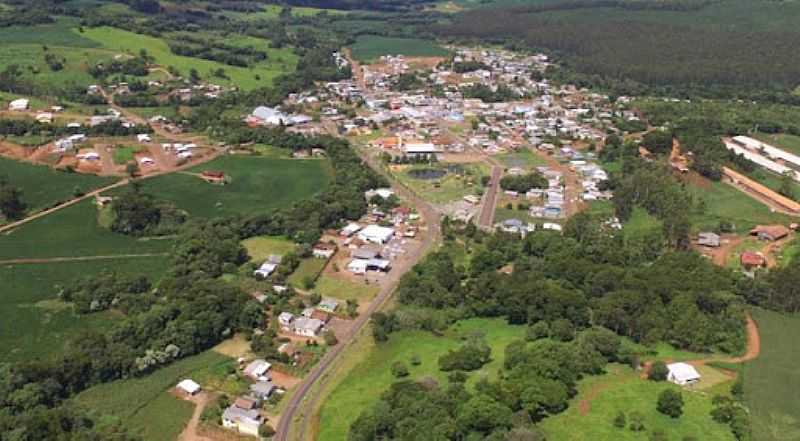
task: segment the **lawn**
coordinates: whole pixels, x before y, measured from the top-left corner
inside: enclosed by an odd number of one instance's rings
[[[296,249],[296,244],[282,236],[258,236],[246,239],[242,243],[252,260],[259,263],[267,259],[268,256],[273,254],[282,256]]]
[[[201,76],[215,83],[226,85],[234,85],[244,90],[248,90],[268,84],[271,80],[279,75],[293,71],[296,65],[297,57],[288,48],[280,49],[269,49],[266,40],[252,39],[259,42],[260,49],[268,51],[268,60],[258,63],[252,67],[240,67],[228,65],[214,61],[176,55],[171,52],[168,45],[164,40],[110,27],[85,29],[84,35],[107,49],[134,54],[138,54],[140,49],[146,49],[149,55],[155,58],[156,63],[165,67],[173,66],[186,76],[192,67],[197,70]],[[230,79],[209,78],[209,71],[222,68]],[[236,41],[236,37],[231,36],[231,41]]]
[[[23,193],[23,199],[28,205],[30,211],[36,211],[54,205],[58,202],[72,198],[76,187],[84,192],[113,183],[116,178],[100,177],[94,175],[62,172],[46,166],[29,164],[0,157],[0,176],[5,176],[13,185],[22,189]]]
[[[293,273],[289,276],[287,281],[293,286],[305,289],[304,282],[305,280],[310,279],[315,280],[322,270],[327,262],[327,260],[313,257],[309,258],[303,259]]]
[[[372,62],[385,55],[403,55],[409,57],[442,57],[447,56],[448,52],[433,41],[414,38],[403,38],[387,37],[372,35],[362,35],[357,38],[355,43],[351,47],[353,56],[359,60],[365,62]]]
[[[476,194],[478,190],[482,188],[481,177],[489,174],[489,166],[480,162],[470,164],[444,164],[391,166],[394,176],[424,199],[434,203],[445,203],[460,199],[465,195]],[[438,179],[424,179],[412,177],[409,172],[427,169],[445,170],[449,167],[456,167],[461,168],[460,172],[449,172]]]
[[[0,236],[0,260],[31,258],[98,256],[153,253],[164,253],[172,246],[172,240],[154,239],[137,239],[132,237],[114,233],[100,226],[97,219],[98,211],[92,200],[87,200],[21,226],[7,234]]]
[[[546,419],[540,425],[547,435],[547,439],[552,441],[641,440],[647,439],[647,433],[656,430],[663,430],[671,440],[680,440],[687,436],[692,436],[704,440],[735,440],[728,426],[713,421],[710,414],[712,408],[711,397],[704,393],[684,390],[682,394],[685,403],[683,415],[676,420],[656,411],[656,403],[658,395],[662,390],[670,388],[681,389],[667,382],[654,382],[641,379],[639,374],[626,366],[609,364],[608,373],[604,375],[588,377],[579,383],[577,396],[571,400],[569,408],[564,412]],[[612,424],[613,419],[620,410],[628,414],[636,409],[644,418],[645,433],[625,429],[619,429]],[[584,404],[585,415],[582,413],[579,404],[583,400],[588,400],[588,412]]]
[[[330,297],[342,300],[355,300],[360,304],[364,304],[370,301],[376,296],[380,289],[378,285],[373,284],[369,285],[363,282],[354,282],[338,277],[333,277],[324,273],[317,281],[314,290],[323,297]]]
[[[705,209],[703,213],[694,213],[692,217],[693,228],[698,231],[713,230],[717,227],[720,221],[732,222],[735,226],[737,232],[743,233],[758,224],[791,223],[791,217],[782,214],[771,212],[769,208],[760,202],[753,199],[746,194],[727,184],[720,182],[712,182],[706,189],[691,184],[686,187],[695,198],[704,201]]]
[[[130,429],[148,441],[174,441],[178,436],[191,416],[194,408],[192,404],[169,395],[167,391],[184,378],[192,378],[204,385],[203,379],[209,379],[209,372],[216,371],[219,366],[229,364],[230,358],[212,351],[207,351],[200,354],[181,360],[142,378],[115,381],[93,387],[79,394],[76,398],[78,402],[102,414],[110,415],[117,418]]]
[[[136,153],[142,150],[142,147],[128,146],[119,146],[114,148],[112,155],[114,163],[120,165],[124,165],[130,162],[134,161]]]
[[[403,361],[408,365],[411,379],[421,379],[425,377],[432,377],[438,380],[440,384],[445,385],[447,374],[438,369],[438,357],[449,350],[460,346],[460,339],[476,331],[484,332],[492,349],[493,360],[479,371],[470,373],[469,385],[473,385],[479,378],[487,377],[493,380],[502,365],[505,347],[512,341],[524,337],[524,327],[512,326],[500,319],[470,319],[457,324],[440,337],[424,331],[403,331],[392,334],[388,342],[377,345],[371,344],[371,337],[361,337],[369,344],[362,350],[352,350],[347,353],[348,357],[358,358],[353,369],[347,372],[325,401],[321,410],[318,439],[322,440],[341,441],[346,440],[349,427],[363,410],[374,404],[395,379],[390,372],[391,365],[396,361]],[[418,355],[422,363],[418,366],[412,366],[409,361],[413,355]]]
[[[518,167],[529,170],[539,166],[546,166],[547,162],[538,154],[526,148],[523,148],[516,152],[497,155],[494,157],[507,167]]]
[[[796,368],[800,360],[796,339],[800,332],[800,316],[791,316],[763,310],[753,310],[753,316],[758,324],[761,341],[761,351],[759,357],[744,366],[745,398],[752,415],[753,440],[764,441],[795,440],[800,438],[800,371]]]
[[[328,160],[300,160],[234,156],[225,156],[190,170],[197,173],[207,170],[222,170],[231,180],[225,185],[210,184],[193,175],[176,173],[142,181],[142,189],[160,199],[171,201],[194,216],[207,217],[220,217],[240,214],[247,215],[284,207],[296,201],[307,199],[325,188],[330,178],[331,172]]]
[[[0,279],[2,283],[0,301],[0,344],[0,361],[15,361],[51,355],[59,352],[69,338],[86,329],[103,330],[111,326],[118,318],[117,314],[109,312],[79,316],[74,313],[70,305],[57,300],[58,285],[68,284],[79,277],[96,273],[102,270],[135,275],[146,275],[152,279],[159,279],[166,266],[166,258],[148,258],[117,259],[87,262],[67,262],[0,266]]]

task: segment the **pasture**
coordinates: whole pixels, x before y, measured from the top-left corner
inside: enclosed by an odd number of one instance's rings
[[[295,270],[286,280],[293,286],[303,289],[307,288],[304,285],[307,280],[316,280],[327,262],[328,260],[311,257],[312,258],[303,259]]]
[[[269,255],[284,255],[295,250],[296,244],[290,240],[280,236],[258,236],[246,239],[242,243],[252,260],[259,263],[267,259]]]
[[[27,45],[43,45],[64,47],[87,48],[93,48],[101,46],[97,42],[85,37],[77,31],[78,23],[78,19],[62,18],[51,24],[46,24],[31,26],[14,26],[0,29],[0,41],[9,46],[22,44]]]
[[[164,40],[109,27],[85,29],[84,35],[106,49],[129,54],[138,54],[141,49],[146,49],[149,55],[154,57],[156,63],[165,67],[172,66],[186,76],[193,67],[204,77],[216,83],[230,86],[234,85],[244,90],[249,90],[268,83],[274,78],[281,74],[293,71],[298,58],[288,49],[269,49],[266,40],[253,39],[248,41],[259,42],[259,48],[267,52],[269,58],[265,61],[258,63],[253,67],[242,67],[232,66],[209,60],[176,55],[171,52],[169,46]],[[224,70],[229,79],[217,78],[209,78],[209,72],[220,68]],[[236,37],[230,39],[236,42]]]
[[[737,232],[745,232],[758,224],[791,223],[790,217],[779,213],[774,213],[765,205],[753,199],[746,194],[727,184],[720,182],[708,182],[704,180],[704,185],[690,185],[686,187],[696,200],[703,200],[704,209],[703,213],[695,211],[691,217],[693,228],[698,231],[713,230],[722,220],[733,223]]]
[[[795,439],[800,435],[800,371],[796,368],[800,359],[800,354],[797,349],[796,336],[800,334],[800,315],[788,315],[757,309],[752,311],[753,317],[757,321],[761,340],[761,349],[759,357],[743,366],[745,400],[750,410],[752,419],[753,440],[772,441]]]
[[[325,160],[299,160],[250,157],[224,156],[190,170],[197,173],[207,170],[221,170],[230,178],[230,182],[224,185],[209,184],[192,174],[178,173],[156,177],[142,182],[143,190],[159,199],[170,201],[180,208],[195,216],[206,217],[222,217],[240,214],[245,215],[259,213],[287,206],[293,202],[309,198],[326,187],[331,175],[329,163]]]
[[[682,390],[682,395],[685,403],[683,416],[675,419],[660,413],[655,409],[658,395],[662,390],[670,388],[681,390],[678,386],[664,382],[654,382],[641,379],[639,373],[626,366],[614,364],[608,366],[606,374],[588,377],[578,383],[578,395],[571,400],[568,409],[564,412],[545,419],[540,425],[547,435],[547,439],[552,441],[635,440],[647,439],[647,434],[655,430],[664,431],[670,440],[680,440],[692,435],[697,439],[716,441],[735,440],[728,426],[713,421],[710,415],[712,407],[711,396],[697,391]],[[645,432],[634,432],[627,428],[619,429],[611,423],[619,411],[625,412],[628,417],[633,410],[639,412],[643,417]]]
[[[23,225],[6,234],[0,235],[0,260],[66,257],[101,256],[110,256],[131,254],[164,253],[170,249],[173,241],[166,239],[139,239],[111,232],[97,223],[98,211],[92,200],[86,200],[79,203]]]
[[[447,56],[448,52],[433,41],[413,38],[407,38],[385,37],[373,35],[362,35],[357,38],[355,43],[351,47],[353,56],[357,59],[363,62],[373,62],[382,56],[387,55],[403,55],[407,57],[442,57]]]
[[[364,304],[370,301],[376,296],[380,289],[378,285],[373,284],[369,285],[362,282],[349,281],[341,277],[334,277],[324,273],[317,281],[313,290],[318,293],[323,297],[330,297],[342,300],[352,300],[356,301],[360,304]]]
[[[376,346],[369,336],[361,337],[354,348],[348,352],[344,362],[353,367],[341,379],[325,400],[321,409],[318,440],[345,440],[350,426],[363,410],[375,403],[381,395],[395,380],[390,371],[391,365],[397,361],[405,362],[410,372],[409,378],[418,380],[427,377],[433,377],[441,384],[446,384],[447,375],[438,369],[438,357],[459,346],[461,338],[477,331],[483,332],[492,348],[492,361],[480,370],[469,374],[468,385],[473,385],[480,378],[494,379],[503,363],[504,349],[511,341],[524,337],[525,327],[511,326],[501,319],[469,319],[456,324],[441,337],[422,331],[402,331],[391,334],[389,341]],[[415,354],[422,362],[414,367],[409,361]]]
[[[159,441],[174,441],[178,436],[191,416],[194,408],[192,403],[180,400],[166,392],[184,378],[192,378],[204,385],[200,378],[207,378],[208,372],[230,362],[230,358],[212,351],[208,351],[178,361],[142,378],[122,380],[95,386],[79,394],[76,398],[77,402],[99,413],[113,417],[146,440]]]
[[[61,201],[72,199],[76,187],[85,192],[113,183],[116,178],[100,177],[94,175],[62,172],[46,166],[30,164],[0,157],[0,176],[6,176],[11,184],[22,189],[23,199],[27,204],[30,211],[35,211],[52,206]]]
[[[80,277],[104,271],[113,271],[121,274],[146,275],[154,281],[161,277],[166,266],[166,257],[150,257],[146,258],[131,258],[81,262],[59,262],[35,264],[0,265],[0,279],[2,283],[0,290],[0,314],[3,318],[0,322],[0,361],[14,361],[44,357],[59,353],[70,338],[85,330],[105,330],[119,319],[117,313],[107,312],[80,316],[74,313],[71,306],[58,300],[58,286],[69,283]]]

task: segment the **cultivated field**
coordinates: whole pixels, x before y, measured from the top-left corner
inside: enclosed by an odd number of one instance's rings
[[[385,55],[403,55],[407,57],[432,57],[447,56],[447,51],[430,40],[403,38],[386,37],[371,35],[365,35],[359,37],[351,47],[353,56],[357,59],[363,62],[372,62]]]
[[[762,344],[759,357],[744,366],[745,399],[752,416],[753,440],[764,441],[777,441],[798,439],[800,435],[800,372],[797,368],[800,357],[800,353],[797,349],[796,336],[800,334],[800,316],[791,316],[764,310],[753,310],[753,317],[757,321]]]
[[[166,266],[166,257],[150,257],[81,262],[66,262],[35,264],[0,265],[0,279],[2,283],[0,290],[0,334],[0,361],[13,361],[43,357],[59,353],[68,339],[87,329],[102,330],[110,326],[118,317],[113,311],[80,316],[73,313],[71,306],[58,300],[59,285],[67,284],[78,278],[104,271],[113,271],[121,274],[146,275],[153,280],[159,279]]]
[[[30,164],[4,158],[0,158],[0,176],[5,176],[13,185],[22,189],[23,193],[23,199],[28,205],[30,210],[36,211],[53,205],[60,201],[73,198],[76,187],[85,192],[113,183],[116,179],[107,177],[100,177],[93,175],[62,172],[46,166]]]
[[[690,185],[686,187],[696,198],[704,201],[705,211],[701,214],[695,214],[692,218],[693,227],[701,231],[712,230],[722,221],[732,222],[738,232],[745,232],[757,224],[790,223],[792,218],[783,214],[771,212],[767,206],[753,199],[744,193],[729,185],[721,182],[713,182],[704,181],[703,185]]]
[[[403,331],[391,334],[388,342],[373,346],[371,337],[365,337],[355,344],[367,347],[350,350],[346,363],[355,365],[327,397],[321,410],[318,439],[336,441],[347,439],[348,428],[363,410],[374,404],[395,379],[390,372],[391,365],[398,360],[406,363],[410,372],[410,378],[418,380],[427,377],[433,377],[442,385],[446,384],[447,374],[438,369],[438,357],[460,345],[460,338],[476,331],[483,332],[492,348],[493,361],[478,371],[470,373],[469,385],[481,378],[493,379],[502,365],[505,346],[515,339],[524,338],[524,327],[510,326],[500,319],[472,319],[457,324],[442,337],[421,331]],[[411,365],[410,360],[415,354],[422,360],[419,366]]]
[[[101,414],[110,415],[147,440],[158,441],[174,441],[180,433],[191,416],[194,408],[193,404],[170,395],[168,391],[184,378],[193,378],[203,384],[201,378],[207,378],[209,372],[217,367],[231,362],[230,358],[212,351],[206,352],[178,361],[143,378],[124,380],[98,385],[83,392],[76,397],[77,401]]]
[[[147,180],[142,183],[143,190],[159,199],[171,201],[179,208],[188,211],[191,215],[205,217],[219,217],[240,214],[247,215],[287,206],[293,202],[306,199],[322,190],[330,178],[329,163],[325,160],[303,160],[277,159],[254,157],[226,156],[189,170],[193,173],[199,173],[205,170],[220,170],[230,177],[230,183],[224,185],[208,184],[197,176],[190,173],[176,173]]]

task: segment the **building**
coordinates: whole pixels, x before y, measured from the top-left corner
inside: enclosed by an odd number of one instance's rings
[[[742,266],[748,271],[756,268],[762,267],[766,265],[766,259],[762,254],[755,252],[749,251],[745,251],[740,256],[740,262]]]
[[[30,103],[28,99],[21,98],[10,102],[9,106],[9,110],[14,111],[24,111],[28,109]]]
[[[696,383],[700,380],[701,376],[693,366],[686,363],[680,362],[667,365],[668,371],[667,380],[671,382],[682,386]]]
[[[293,332],[296,334],[308,337],[315,337],[319,334],[322,329],[324,324],[320,320],[312,318],[300,317],[295,319],[293,325]]]
[[[254,397],[260,400],[265,400],[269,398],[274,392],[276,390],[276,386],[270,381],[259,381],[249,386],[249,390]]]
[[[786,237],[790,234],[790,230],[786,227],[782,225],[773,225],[767,226],[759,225],[754,228],[750,231],[750,235],[756,236],[761,240],[772,241],[776,241],[782,239]]]
[[[235,429],[240,433],[255,436],[259,436],[259,429],[263,421],[262,417],[257,409],[243,409],[238,407],[234,404],[227,408],[222,415],[222,419],[223,427],[231,429]]]
[[[223,184],[225,181],[225,173],[221,171],[206,170],[201,173],[201,176],[206,182],[214,184]]]
[[[427,157],[430,156],[434,156],[441,151],[439,151],[434,144],[430,143],[416,143],[412,144],[406,144],[403,149],[406,155],[412,157],[423,156]]]
[[[288,312],[281,312],[283,313],[279,314],[278,319],[279,323],[282,328],[289,328],[294,320],[294,316],[292,313]]]
[[[365,197],[368,202],[374,197],[378,196],[385,200],[388,199],[396,193],[388,188],[379,188],[377,189],[367,190],[365,193]]]
[[[698,234],[698,245],[708,247],[718,248],[720,245],[720,237],[718,234],[711,232],[702,232]]]
[[[372,224],[367,226],[358,233],[358,237],[363,241],[384,244],[390,240],[394,235],[394,229],[380,226]]]
[[[201,391],[200,385],[190,379],[185,379],[178,383],[179,384],[175,387],[180,391],[191,396],[195,395]]]
[[[317,305],[317,309],[326,312],[330,313],[334,313],[338,308],[339,304],[338,300],[328,298],[324,299]]]
[[[254,276],[259,276],[263,278],[266,278],[274,272],[278,265],[267,261],[262,264],[259,268],[254,271]]]
[[[317,258],[328,259],[332,257],[336,250],[336,246],[334,245],[322,243],[318,243],[313,247],[312,251],[312,255]]]
[[[243,372],[245,376],[249,377],[257,381],[269,381],[270,379],[267,375],[271,367],[270,363],[263,359],[256,359],[249,363],[245,368]]]
[[[354,234],[358,232],[362,228],[359,224],[355,223],[349,223],[348,225],[341,230],[340,234],[345,237],[350,237]]]

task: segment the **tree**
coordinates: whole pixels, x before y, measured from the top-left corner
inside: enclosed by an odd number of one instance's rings
[[[795,198],[794,189],[794,181],[793,177],[794,171],[788,171],[783,174],[781,178],[781,183],[778,192],[782,195],[788,198],[793,199]]]
[[[397,378],[401,378],[405,377],[409,375],[409,371],[406,365],[401,361],[397,361],[391,365],[391,372],[393,376]]]
[[[471,398],[461,406],[456,417],[458,427],[465,432],[476,431],[487,435],[497,428],[506,428],[511,426],[512,413],[511,409],[500,403],[489,396],[480,394]]]
[[[24,214],[27,208],[26,204],[22,199],[22,191],[18,188],[11,185],[5,177],[0,176],[0,211],[7,219],[14,220],[21,218]]]
[[[357,301],[349,299],[347,299],[346,304],[346,312],[349,317],[356,317],[358,314],[358,306],[359,306]]]
[[[669,371],[666,365],[663,361],[655,361],[651,366],[648,375],[648,380],[659,381],[666,381]]]
[[[666,389],[659,394],[657,404],[657,410],[661,413],[669,416],[676,419],[682,415],[684,402],[681,393],[672,389]]]
[[[191,83],[195,84],[199,83],[201,79],[199,73],[195,68],[191,68],[189,74],[189,79]]]
[[[613,425],[618,428],[624,428],[626,425],[626,419],[625,415],[623,411],[619,411],[613,420]]]
[[[262,424],[259,428],[259,436],[263,437],[264,438],[268,438],[272,437],[276,433],[274,429],[271,425],[267,424]]]
[[[333,331],[329,330],[324,332],[323,337],[324,340],[327,346],[334,346],[338,343],[338,339]]]

